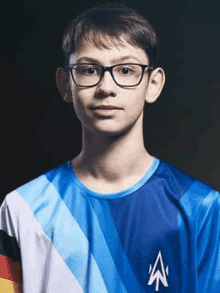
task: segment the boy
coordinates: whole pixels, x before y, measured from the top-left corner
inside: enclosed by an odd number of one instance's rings
[[[145,103],[154,103],[159,96],[165,81],[165,75],[162,68],[154,68],[157,38],[152,26],[134,10],[119,4],[108,4],[99,6],[85,12],[71,22],[64,35],[63,48],[67,65],[57,69],[57,85],[65,101],[73,103],[75,111],[82,125],[82,150],[78,157],[30,182],[14,191],[7,196],[1,208],[0,240],[1,254],[1,277],[5,287],[8,278],[14,284],[23,284],[23,292],[33,293],[48,292],[54,293],[79,292],[95,293],[144,292],[210,292],[215,293],[220,292],[220,200],[218,192],[169,165],[151,156],[144,147],[143,138],[143,111]],[[19,267],[23,273],[19,278]]]

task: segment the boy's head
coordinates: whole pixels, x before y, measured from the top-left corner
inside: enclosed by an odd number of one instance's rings
[[[65,63],[69,65],[69,59],[71,55],[81,48],[84,41],[88,41],[98,47],[109,48],[112,44],[117,45],[121,45],[122,37],[131,45],[139,47],[145,51],[149,60],[149,65],[153,67],[155,63],[155,59],[157,51],[157,37],[155,31],[148,21],[135,10],[120,4],[111,3],[107,4],[102,4],[88,10],[87,10],[72,21],[67,28],[64,34],[62,47],[65,55]]]
[[[73,20],[64,33],[63,44],[63,48],[66,60],[66,66],[58,68],[56,76],[58,89],[66,102],[73,102],[75,112],[82,124],[83,128],[107,135],[118,135],[133,127],[138,131],[142,128],[143,112],[145,103],[154,103],[159,96],[165,81],[165,76],[162,68],[153,68],[155,60],[157,43],[157,37],[151,25],[141,16],[136,11],[121,4],[105,4],[88,10]]]

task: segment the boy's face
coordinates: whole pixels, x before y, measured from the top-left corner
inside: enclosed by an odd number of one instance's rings
[[[70,78],[70,83],[73,103],[76,114],[82,124],[82,128],[104,135],[111,136],[121,134],[138,125],[142,125],[143,111],[145,102],[154,102],[159,94],[157,95],[152,95],[152,87],[150,90],[150,79],[146,69],[142,81],[139,85],[131,88],[123,88],[116,85],[110,73],[106,71],[99,85],[90,88],[80,87],[75,85],[71,77]],[[128,63],[149,64],[149,61],[145,51],[138,47],[135,47],[131,45],[124,40],[123,45],[117,46],[112,45],[110,49],[98,48],[94,45],[85,41],[80,49],[70,57],[70,64],[83,63],[88,63],[97,64],[103,66],[110,66],[123,63]],[[104,106],[108,107],[108,109],[100,108]]]

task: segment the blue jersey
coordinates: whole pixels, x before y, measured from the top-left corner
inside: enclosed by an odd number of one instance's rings
[[[60,166],[8,194],[1,207],[0,238],[0,254],[21,264],[23,289],[25,293],[65,293],[69,292],[104,293],[141,293],[145,292],[200,293],[220,293],[220,197],[218,192],[205,184],[189,176],[165,162],[154,159],[150,168],[143,178],[130,188],[116,193],[97,193],[90,189],[79,180],[72,169],[70,161]]]

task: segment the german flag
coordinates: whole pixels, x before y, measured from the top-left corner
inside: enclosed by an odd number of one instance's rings
[[[0,292],[3,293],[21,293],[22,291],[22,277],[21,260],[20,251],[19,247],[15,238],[8,235],[5,231],[1,230],[0,231]]]

